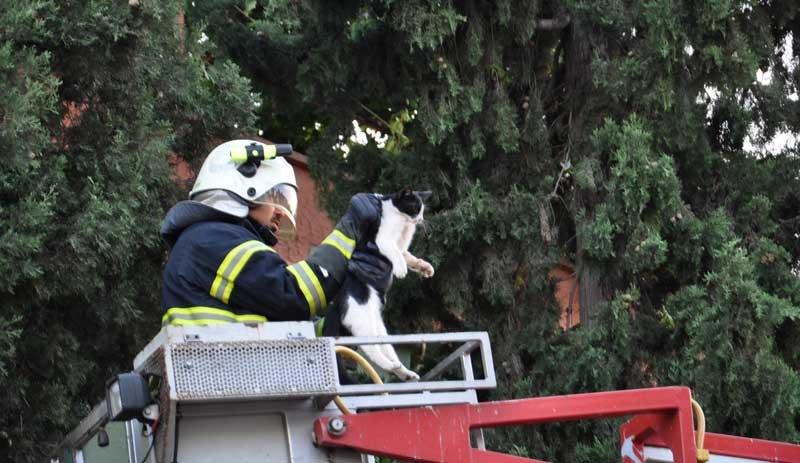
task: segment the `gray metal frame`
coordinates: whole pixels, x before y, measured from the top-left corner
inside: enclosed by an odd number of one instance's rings
[[[330,399],[337,394],[352,411],[386,408],[410,407],[477,402],[476,390],[496,388],[496,379],[488,334],[483,332],[394,335],[382,337],[349,337],[316,339],[311,322],[264,323],[200,326],[167,326],[135,357],[134,366],[137,371],[160,371],[158,365],[163,365],[169,395],[163,427],[173,429],[178,412],[185,417],[198,417],[195,425],[202,426],[204,416],[217,416],[221,419],[258,413],[282,413],[286,429],[271,438],[288,440],[290,461],[329,461],[321,458],[326,451],[314,448],[310,441],[310,427],[316,417],[340,413]],[[174,364],[173,351],[200,352],[200,360],[209,362],[208,368],[230,361],[242,361],[239,347],[244,346],[251,360],[254,351],[269,353],[272,348],[284,348],[288,345],[292,349],[301,349],[301,355],[293,355],[291,363],[282,365],[276,373],[262,366],[254,373],[263,378],[272,375],[292,375],[303,369],[309,370],[309,359],[303,356],[303,348],[318,349],[321,344],[330,351],[322,356],[308,352],[315,362],[328,363],[326,372],[332,366],[334,373],[321,376],[323,383],[315,383],[305,392],[298,390],[296,394],[268,387],[261,389],[243,388],[240,394],[228,389],[222,394],[193,396],[179,393],[176,388],[176,369],[182,366]],[[416,382],[395,382],[384,384],[339,385],[333,351],[335,345],[354,347],[371,344],[459,344],[456,348]],[[107,421],[106,403],[101,401],[61,443],[63,449],[80,450]],[[238,384],[254,381],[246,369],[223,370],[227,381]],[[166,440],[157,446],[164,446],[160,455],[172,455],[172,432],[165,432]],[[479,352],[484,377],[476,379],[473,369],[473,356]],[[457,368],[461,379],[441,381],[440,376]],[[142,458],[142,449],[130,444],[131,459]],[[354,456],[341,451],[334,461],[351,462]],[[201,356],[207,346],[217,356],[210,360]],[[204,370],[205,378],[216,383],[220,379]],[[477,435],[478,447],[483,447],[482,435]],[[156,461],[155,450],[148,461]],[[129,435],[134,429],[128,426]],[[204,381],[196,378],[189,381]]]
[[[355,385],[338,385],[337,392],[342,396],[365,394],[446,391],[457,391],[496,388],[496,381],[490,343],[487,332],[465,332],[459,333],[392,335],[381,337],[344,337],[335,339],[335,345],[354,346],[377,344],[401,345],[435,343],[441,344],[452,343],[462,343],[462,345],[435,366],[417,382],[391,383],[380,385],[371,384]],[[434,381],[432,380],[449,370],[456,362],[460,362],[463,380],[448,380]],[[485,379],[475,379],[472,368],[471,355],[477,348],[480,352]]]

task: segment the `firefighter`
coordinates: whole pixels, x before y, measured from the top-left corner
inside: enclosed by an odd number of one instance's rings
[[[289,265],[272,249],[279,239],[291,239],[296,233],[297,187],[293,167],[282,157],[264,159],[263,153],[275,148],[252,140],[234,140],[219,145],[205,159],[187,201],[178,202],[167,214],[162,225],[161,235],[171,248],[165,270],[162,293],[163,325],[209,324],[298,320],[308,320],[321,316],[343,281],[344,273],[355,247],[367,229],[380,219],[380,201],[373,195],[359,194],[352,197],[349,208],[329,236],[302,261]],[[263,155],[236,160],[232,154],[241,152]],[[362,256],[369,262],[371,256]]]

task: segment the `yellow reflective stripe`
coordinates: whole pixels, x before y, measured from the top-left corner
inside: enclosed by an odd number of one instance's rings
[[[213,319],[172,319],[169,324],[172,325],[206,325],[227,324],[232,322]]]
[[[349,260],[355,247],[355,241],[347,236],[335,228],[332,233],[320,244],[325,245],[329,245],[337,249]]]
[[[228,304],[234,284],[234,282],[253,253],[257,251],[264,251],[270,249],[265,244],[263,248],[255,247],[248,249],[243,256],[235,265],[228,279],[229,283],[226,287],[222,299],[223,303]]]
[[[240,322],[264,322],[269,321],[263,315],[253,314],[237,314],[227,310],[210,307],[197,306],[199,307],[177,308],[172,308],[168,309],[162,318],[162,325],[167,324],[214,324]]]
[[[216,277],[212,284],[210,291],[211,296],[227,304],[233,289],[234,281],[254,252],[261,251],[265,251],[276,252],[271,248],[260,241],[252,240],[240,244],[231,250],[226,256],[217,270]]]
[[[228,310],[211,307],[201,306],[194,306],[196,307],[179,308],[175,307],[168,309],[164,316],[162,319],[173,313],[188,314],[207,313],[214,314],[231,317],[235,317],[236,314]]]
[[[340,230],[334,229],[331,234],[332,235],[339,237],[343,242],[354,248],[356,243],[354,239],[352,239],[347,236],[342,232]]]
[[[319,303],[318,308],[322,308],[326,307],[327,303],[324,291],[322,287],[321,283],[314,272],[309,265],[304,260],[298,263],[305,271],[313,286],[316,291],[317,297]],[[310,315],[315,317],[315,312]]]
[[[297,264],[287,266],[287,270],[294,276],[297,283],[307,302],[311,316],[312,318],[316,313],[316,308],[313,296],[310,289],[306,283],[305,279],[303,277],[297,269]]]
[[[247,314],[243,315],[236,315],[236,320],[239,322],[245,322],[249,321],[260,322],[264,322],[268,321],[267,318],[261,315],[251,314]]]
[[[304,261],[302,261],[286,267],[294,275],[300,289],[309,305],[310,316],[314,317],[319,309],[324,308],[327,304],[326,298],[320,281],[310,266]]]
[[[230,251],[226,256],[223,261],[218,268],[216,277],[211,287],[210,292],[211,296],[215,298],[220,285],[223,281],[224,270],[229,266],[231,261],[235,258],[238,252],[243,248],[250,246],[251,241],[248,241],[241,244],[236,247]]]

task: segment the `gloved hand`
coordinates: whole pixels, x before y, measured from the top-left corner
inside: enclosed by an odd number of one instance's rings
[[[373,287],[384,294],[391,284],[393,268],[391,261],[380,252],[377,246],[374,242],[369,242],[362,245],[359,245],[353,253],[347,267],[349,271],[363,282]]]
[[[320,246],[314,249],[306,261],[325,269],[328,275],[336,280],[336,289],[343,281],[346,268],[356,246],[364,239],[371,227],[378,227],[381,215],[382,207],[380,199],[374,194],[360,193],[352,196],[348,209],[336,225],[333,232],[322,242]]]
[[[349,207],[338,223],[335,228],[343,233],[357,243],[360,243],[370,227],[379,225],[382,209],[382,205],[380,199],[374,194],[360,193],[355,195],[351,198]]]

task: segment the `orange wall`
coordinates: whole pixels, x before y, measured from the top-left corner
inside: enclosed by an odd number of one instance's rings
[[[549,271],[548,275],[555,283],[555,287],[554,296],[561,309],[561,316],[559,322],[562,329],[567,330],[574,327],[580,323],[580,306],[578,282],[576,278],[574,265],[563,260],[560,264]]]
[[[295,153],[288,159],[294,168],[298,187],[298,211],[296,219],[297,231],[297,238],[293,241],[279,243],[275,248],[285,260],[291,263],[302,260],[307,257],[312,247],[320,244],[333,228],[333,224],[326,214],[320,210],[317,200],[317,191],[310,176],[307,159],[303,154]]]

